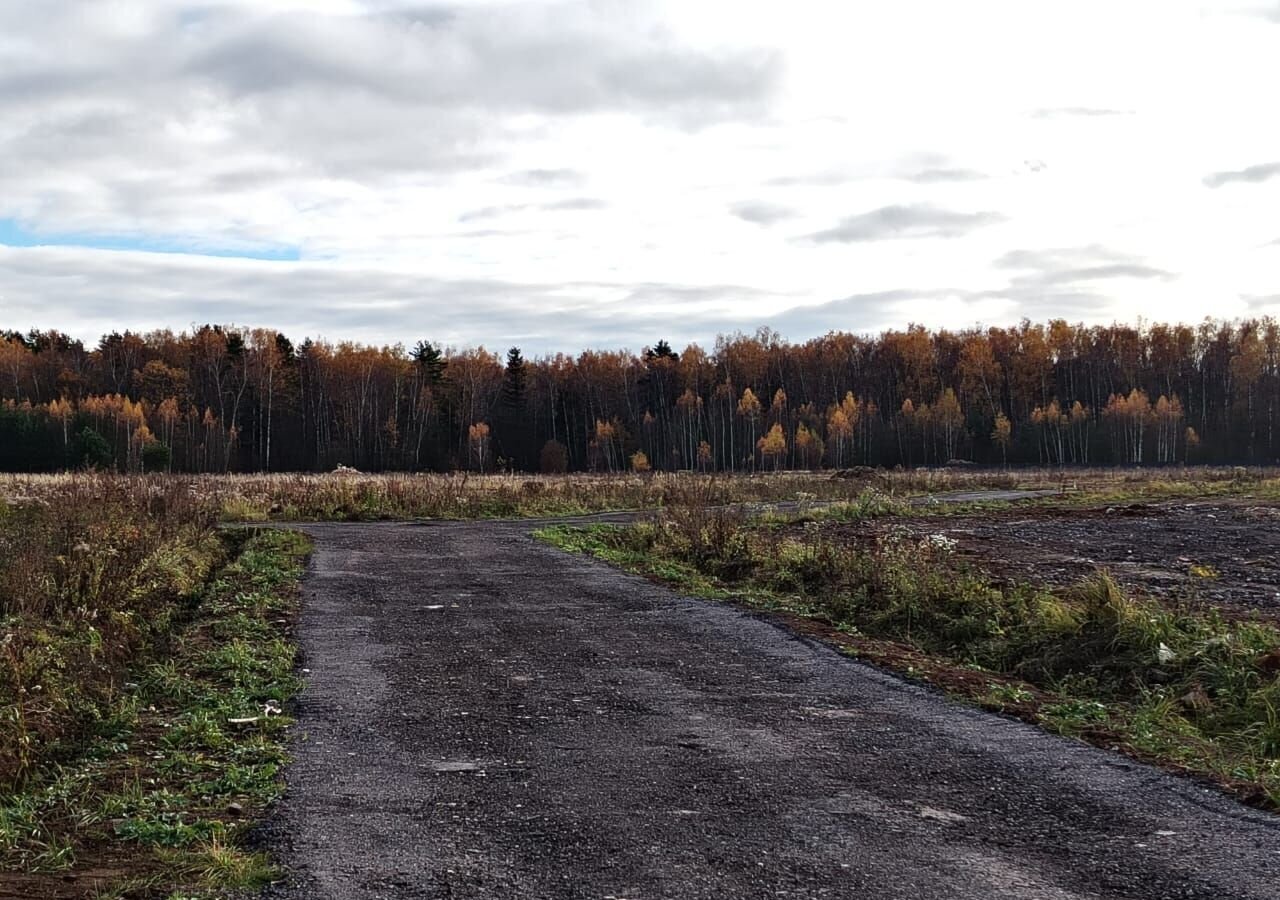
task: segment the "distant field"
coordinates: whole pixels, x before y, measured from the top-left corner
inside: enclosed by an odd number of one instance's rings
[[[70,474],[48,475],[0,475],[0,496],[18,503],[56,496],[69,485],[112,483],[147,485],[150,491],[167,490],[178,484],[200,501],[214,504],[225,521],[375,520],[379,519],[543,517],[672,506],[795,501],[848,501],[870,489],[891,497],[984,489],[1052,489],[1089,500],[1186,496],[1254,496],[1280,499],[1280,469],[1241,468],[1057,469],[975,469],[957,468],[904,470],[854,469],[832,472],[791,472],[726,475],[671,473],[593,475],[362,474],[348,470],[324,474],[123,476]]]

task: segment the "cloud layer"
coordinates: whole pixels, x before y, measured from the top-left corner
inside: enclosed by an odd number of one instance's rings
[[[1205,177],[1204,181],[1207,186],[1215,188],[1234,183],[1261,183],[1280,176],[1280,161],[1249,166],[1243,169],[1223,171],[1212,173]]]
[[[1271,3],[1215,11],[1187,0],[1112,6],[980,0],[980,15],[941,0],[839,5],[807,0],[788,6],[666,0],[111,0],[0,4],[0,328],[57,327],[91,340],[108,327],[186,327],[204,321],[235,321],[373,340],[432,339],[572,350],[584,344],[640,347],[662,335],[679,342],[770,323],[797,340],[835,328],[877,328],[914,322],[953,327],[1047,316],[1094,320],[1248,314],[1276,290],[1274,209],[1280,200],[1280,126],[1269,113],[1280,74]],[[1090,66],[1081,69],[1074,47],[1090,46]]]
[[[4,214],[59,231],[197,233],[217,229],[226,240],[266,239],[276,227],[290,227],[282,208],[300,203],[355,205],[360,190],[442,179],[499,164],[551,119],[599,114],[641,116],[684,128],[760,114],[779,78],[779,55],[772,49],[702,50],[687,47],[653,23],[620,21],[596,4],[513,3],[508,6],[379,7],[328,15],[302,4],[273,10],[271,3],[116,3],[89,8],[73,0],[49,0],[37,6],[0,6],[0,33],[19,36],[0,44],[0,144],[6,158],[42,162],[0,169]],[[513,171],[507,178],[542,187],[559,188],[574,175],[563,167]]]
[[[582,282],[543,284],[503,280],[429,278],[415,272],[331,263],[286,263],[51,247],[20,251],[0,247],[0,296],[7,297],[6,315],[36,321],[47,311],[38,297],[55,285],[62,305],[74,309],[90,335],[126,328],[143,331],[163,322],[178,330],[210,321],[276,328],[288,334],[411,345],[421,338],[461,347],[482,343],[499,349],[515,344],[537,353],[597,346],[628,346],[636,349],[664,337],[675,342],[701,340],[738,327],[731,306],[749,296],[784,304],[795,301],[734,284],[693,286],[663,283]]]
[[[953,238],[962,236],[976,229],[999,223],[1006,219],[1003,215],[992,211],[960,212],[924,204],[908,205],[892,205],[847,217],[831,228],[810,234],[809,239],[818,243],[838,242],[842,243],[899,239],[940,238]]]

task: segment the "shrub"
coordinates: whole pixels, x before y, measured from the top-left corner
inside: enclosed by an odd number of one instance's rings
[[[565,474],[568,469],[568,454],[566,446],[555,440],[548,440],[540,452],[540,471],[545,474]]]
[[[78,434],[76,438],[76,457],[81,467],[99,469],[108,469],[113,465],[114,457],[111,447],[104,437],[91,427],[86,426]]]
[[[143,448],[141,454],[142,467],[144,472],[161,472],[168,469],[171,459],[170,447],[161,442],[157,441],[146,444]]]

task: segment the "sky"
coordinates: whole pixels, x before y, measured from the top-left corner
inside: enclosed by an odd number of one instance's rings
[[[1056,318],[1093,323],[1280,315],[1280,1],[898,0],[891,2],[652,0],[401,2],[391,0],[12,0],[0,4],[0,328],[55,328],[92,343],[109,330],[187,329],[205,322],[277,328],[296,338],[523,348],[527,354],[714,341],[715,335],[769,326],[795,342],[832,331],[874,332],[911,323],[954,329]]]

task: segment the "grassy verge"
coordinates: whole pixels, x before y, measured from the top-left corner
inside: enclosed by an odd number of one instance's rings
[[[290,531],[230,532],[219,537],[228,560],[169,622],[169,629],[146,656],[135,659],[126,682],[75,741],[27,775],[15,791],[0,798],[0,895],[43,897],[133,897],[194,896],[263,884],[273,874],[268,860],[242,845],[249,823],[279,793],[287,718],[281,710],[296,690],[295,649],[287,636],[296,605],[296,588],[309,547],[306,537]]]
[[[830,533],[822,515],[811,519],[801,533],[729,511],[671,510],[659,520],[626,527],[553,527],[538,532],[540,538],[569,551],[585,552],[702,597],[730,601],[783,615],[792,626],[817,634],[855,654],[989,708],[1015,715],[1049,729],[1214,781],[1250,804],[1280,809],[1280,631],[1268,623],[1230,620],[1204,610],[1172,608],[1149,598],[1125,595],[1104,572],[1066,591],[1053,592],[1027,584],[1000,585],[955,558],[945,537],[917,539],[892,532],[871,547],[854,547]],[[886,513],[874,506],[838,511],[839,520]]]

